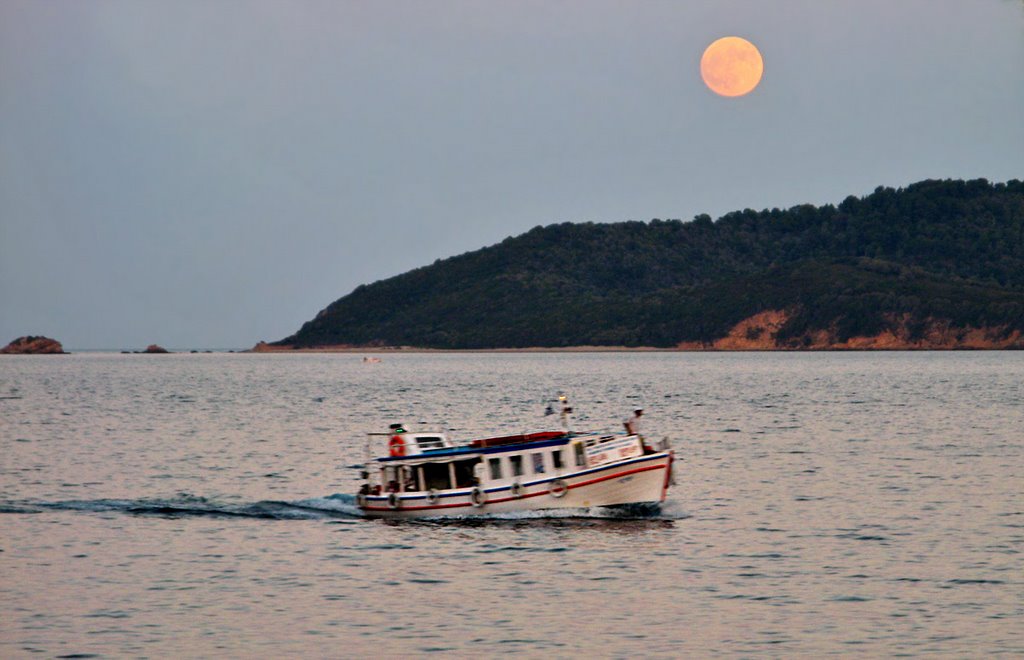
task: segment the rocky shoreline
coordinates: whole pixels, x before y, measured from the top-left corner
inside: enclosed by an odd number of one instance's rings
[[[859,336],[840,339],[835,329],[820,330],[785,339],[779,338],[779,332],[791,317],[785,310],[768,310],[748,318],[735,325],[726,336],[711,342],[684,342],[677,346],[678,350],[764,351],[935,350],[1024,350],[1024,336],[1018,329],[1011,330],[1005,326],[987,327],[959,327],[940,319],[930,318],[918,323],[908,315],[887,317],[889,328],[873,336]]]
[[[410,346],[358,345],[347,344],[307,347],[273,344],[261,341],[250,349],[236,352],[243,353],[475,353],[690,352],[758,352],[765,351],[798,352],[1004,350],[1024,350],[1024,333],[1002,327],[960,328],[933,318],[917,326],[916,334],[911,328],[912,320],[905,317],[892,320],[891,328],[871,337],[851,337],[841,341],[834,330],[820,331],[780,340],[778,333],[789,319],[787,312],[770,309],[737,323],[726,336],[710,342],[683,342],[673,347],[590,346],[497,348],[475,349],[439,349]],[[68,354],[59,341],[43,336],[24,336],[16,339],[0,350],[0,354],[17,355]],[[172,352],[154,344],[142,350],[120,352],[140,354],[166,354]]]
[[[478,352],[482,353],[591,352],[712,352],[767,351],[801,352],[810,351],[885,351],[1024,350],[1024,335],[1018,330],[1010,330],[1005,327],[958,327],[938,319],[928,319],[915,330],[913,320],[908,316],[890,319],[890,328],[873,336],[862,336],[840,339],[835,329],[818,331],[784,339],[778,333],[791,317],[784,310],[768,310],[748,318],[735,325],[726,336],[710,342],[684,342],[672,347],[581,346],[472,349],[436,349],[407,346],[355,345],[350,344],[301,347],[260,342],[247,352],[254,353],[353,353],[380,352]]]

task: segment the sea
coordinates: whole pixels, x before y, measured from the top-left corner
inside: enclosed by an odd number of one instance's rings
[[[212,354],[129,355],[101,353],[0,357],[0,657],[557,657],[1017,656],[1024,655],[1024,352],[604,353],[378,353],[381,362],[364,362],[361,354]],[[362,463],[384,451],[378,433],[394,423],[425,430],[445,429],[455,440],[558,425],[544,410],[561,393],[569,398],[578,430],[617,431],[635,406],[644,407],[644,435],[669,440],[677,455],[676,483],[660,511],[643,514],[599,509],[484,518],[389,522],[362,518],[353,502]]]

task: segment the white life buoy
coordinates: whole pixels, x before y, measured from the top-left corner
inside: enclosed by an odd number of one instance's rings
[[[511,485],[510,489],[512,497],[516,498],[520,498],[524,495],[524,490],[522,484],[517,481]]]
[[[478,487],[475,487],[470,495],[470,500],[473,506],[477,508],[481,508],[486,504],[487,498],[486,493]]]
[[[433,504],[437,504],[440,498],[438,493],[436,489],[430,489],[426,495],[426,499],[428,503]]]
[[[388,495],[388,506],[394,510],[399,508],[401,504],[401,500],[398,493],[393,492]]]
[[[549,494],[553,497],[557,499],[565,496],[568,491],[568,487],[565,481],[561,479],[557,479],[552,481],[549,487]]]

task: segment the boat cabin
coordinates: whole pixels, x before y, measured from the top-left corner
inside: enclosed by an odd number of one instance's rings
[[[393,429],[388,440],[389,456],[379,458],[367,465],[367,492],[423,493],[496,486],[519,487],[531,481],[546,480],[644,454],[648,452],[639,436],[605,436],[557,431],[544,431],[476,440],[465,445],[455,445],[442,433],[414,433],[399,428]]]
[[[398,457],[422,455],[426,452],[454,447],[443,433],[413,433],[402,430],[398,430],[391,435],[388,442],[390,456]]]

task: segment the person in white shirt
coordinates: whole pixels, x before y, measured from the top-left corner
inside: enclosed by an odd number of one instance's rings
[[[635,408],[632,416],[624,421],[624,426],[627,433],[631,435],[641,435],[641,417],[643,413],[643,408]]]

